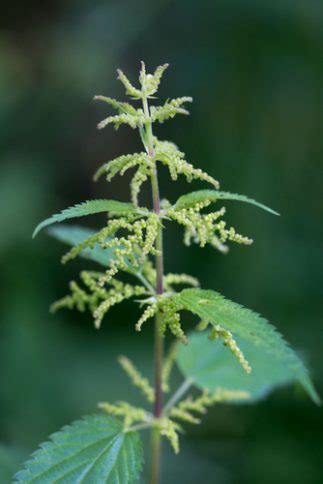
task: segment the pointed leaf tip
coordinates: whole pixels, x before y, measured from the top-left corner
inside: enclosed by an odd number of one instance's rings
[[[242,202],[250,204],[262,209],[274,215],[279,216],[280,214],[274,210],[267,206],[255,200],[244,195],[221,191],[215,190],[198,190],[200,191],[195,191],[182,196],[175,202],[174,208],[181,209],[189,207],[199,202],[206,200],[210,200],[211,202],[215,202],[218,200],[233,200]]]
[[[274,357],[252,342],[239,338],[235,338],[239,348],[252,367],[251,373],[247,374],[220,339],[210,341],[207,331],[202,332],[194,332],[189,335],[189,347],[178,346],[177,362],[182,373],[193,381],[196,386],[213,391],[219,388],[230,391],[247,391],[250,398],[232,402],[242,404],[254,402],[263,399],[277,388],[295,383],[297,377],[292,369],[284,361]],[[318,394],[311,394],[313,400],[319,405]]]
[[[220,294],[212,290],[192,289],[185,289],[174,296],[175,301],[183,308],[197,315],[202,321],[206,321],[212,325],[219,325],[228,331],[232,332],[233,337],[252,345],[264,354],[264,359],[271,360],[274,365],[280,365],[281,368],[286,367],[285,372],[289,376],[290,380],[299,381],[309,396],[316,404],[320,404],[320,398],[312,382],[308,372],[303,362],[278,332],[275,327],[258,314],[244,307],[225,298]],[[247,351],[245,357],[249,360]]]
[[[99,213],[112,211],[113,212],[134,212],[138,209],[133,205],[129,203],[122,202],[115,200],[91,200],[78,204],[77,204],[49,217],[37,225],[33,233],[33,238],[44,228],[55,223],[58,223],[68,219],[76,218]]]

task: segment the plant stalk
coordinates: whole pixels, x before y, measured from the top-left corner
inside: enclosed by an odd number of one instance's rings
[[[162,407],[163,403],[162,394],[162,377],[163,355],[163,338],[160,331],[161,317],[161,313],[158,311],[155,318],[155,340],[154,344],[155,374],[154,409],[153,413],[155,418],[160,418],[162,414]],[[151,446],[151,484],[158,484],[159,480],[160,468],[161,441],[160,434],[157,429],[152,429]],[[163,250],[162,227],[160,223],[156,243],[156,248],[158,252],[156,256],[156,290],[157,296],[163,294]],[[160,208],[159,203],[157,172],[156,170],[155,176],[152,177],[152,184],[154,204],[154,209],[156,213],[159,213]]]
[[[154,382],[154,406],[153,413],[155,418],[161,418],[163,408],[162,389],[162,376],[163,354],[163,338],[160,331],[161,317],[159,310],[156,315],[155,322],[154,351]],[[161,437],[159,431],[153,427],[151,437],[151,469],[150,484],[158,484],[160,476],[161,446]],[[163,241],[162,224],[160,223],[158,228],[158,232],[156,242],[156,294],[158,296],[163,294],[163,276],[164,272],[163,265]],[[157,168],[155,162],[152,169],[151,181],[153,204],[154,212],[160,216],[160,201]],[[154,157],[154,148],[153,141],[152,124],[148,121],[146,124],[146,148],[151,159]],[[144,96],[143,101],[143,108],[146,116],[148,119],[150,114],[147,100]]]
[[[150,480],[150,484],[158,484],[160,479],[161,457],[161,440],[159,430],[153,427],[151,435],[151,461]]]

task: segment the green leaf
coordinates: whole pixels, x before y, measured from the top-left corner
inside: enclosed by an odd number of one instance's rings
[[[178,364],[185,377],[193,381],[196,386],[211,390],[222,389],[234,391],[245,391],[250,394],[250,398],[241,400],[237,403],[246,403],[259,400],[263,398],[277,387],[292,383],[297,379],[292,369],[280,360],[276,359],[259,347],[248,341],[236,338],[237,343],[250,364],[253,372],[247,374],[236,359],[220,339],[211,342],[205,333],[192,333],[189,338],[189,346],[179,345],[177,359]]]
[[[265,205],[254,200],[244,195],[235,194],[233,193],[214,190],[199,190],[182,196],[175,202],[174,208],[178,210],[188,208],[199,202],[206,200],[211,200],[209,201],[215,202],[218,200],[235,200],[251,204],[256,206],[270,213],[276,215],[280,214]]]
[[[91,236],[96,232],[91,229],[75,225],[67,225],[63,224],[57,226],[51,227],[47,230],[48,234],[60,241],[68,245],[73,246],[77,245],[81,243],[86,239]],[[102,249],[98,243],[92,248],[86,248],[81,252],[80,256],[98,263],[103,266],[108,267],[114,258],[114,249]]]
[[[234,338],[237,337],[253,345],[258,349],[266,354],[273,361],[285,366],[294,375],[294,379],[300,382],[315,403],[320,404],[320,399],[310,379],[307,371],[303,363],[272,325],[266,320],[256,313],[224,298],[222,295],[214,291],[197,289],[185,289],[181,292],[174,296],[174,301],[180,306],[190,311],[198,316],[201,320],[206,321],[213,325],[220,325],[225,329],[233,333]],[[250,358],[247,351],[245,355],[247,360]]]
[[[33,236],[34,237],[44,228],[52,224],[61,222],[65,220],[99,213],[104,212],[114,212],[118,213],[127,212],[141,212],[134,205],[114,200],[90,200],[73,206],[66,209],[61,212],[54,215],[38,224],[34,231]]]
[[[134,482],[138,477],[142,467],[143,457],[140,435],[135,432],[124,433],[122,423],[114,418],[102,415],[94,415],[75,422],[52,435],[49,441],[43,444],[24,465],[24,469],[17,473],[15,477],[15,483],[37,483],[41,484],[66,483],[91,484],[95,483],[114,484],[125,484]]]

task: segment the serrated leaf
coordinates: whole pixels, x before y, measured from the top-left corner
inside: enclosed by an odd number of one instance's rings
[[[138,209],[134,205],[114,200],[90,200],[73,206],[66,209],[54,215],[38,224],[34,231],[33,236],[34,237],[43,229],[48,226],[53,224],[61,222],[65,220],[104,212],[138,212]]]
[[[174,208],[178,210],[188,208],[199,202],[206,200],[211,200],[209,201],[215,202],[218,200],[234,200],[243,202],[251,204],[256,206],[266,211],[275,215],[279,215],[280,214],[265,205],[254,200],[244,195],[236,194],[233,193],[214,190],[199,190],[182,196],[175,202]]]
[[[220,294],[214,291],[198,289],[185,289],[181,292],[174,296],[174,301],[184,308],[199,316],[200,320],[207,321],[213,325],[220,325],[225,329],[233,333],[234,338],[237,337],[253,345],[261,351],[266,352],[269,358],[285,366],[303,386],[314,402],[320,404],[320,399],[310,379],[307,371],[303,363],[272,325],[266,320],[256,313],[237,304],[225,298]],[[248,361],[248,354],[245,355]]]
[[[52,435],[49,441],[43,444],[24,465],[24,469],[17,473],[15,477],[15,483],[37,483],[42,484],[62,483],[94,484],[125,484],[134,482],[138,477],[142,467],[143,457],[140,435],[136,432],[123,433],[123,424],[115,418],[102,415],[94,415],[75,422]]]
[[[295,374],[290,367],[286,365],[280,360],[273,357],[261,348],[243,339],[236,338],[237,344],[247,358],[252,368],[252,372],[247,374],[236,359],[220,339],[211,342],[206,333],[200,333],[194,332],[189,337],[189,342],[188,346],[178,345],[177,362],[181,371],[186,377],[193,381],[196,386],[209,389],[211,391],[222,389],[233,391],[245,391],[250,394],[250,398],[238,401],[234,398],[234,403],[244,403],[253,402],[263,398],[277,387],[295,382]]]

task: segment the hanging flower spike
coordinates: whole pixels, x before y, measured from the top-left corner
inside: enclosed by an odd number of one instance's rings
[[[161,435],[166,437],[169,441],[173,449],[175,454],[178,454],[180,449],[179,446],[179,441],[178,432],[182,430],[180,426],[169,418],[163,417],[159,419],[154,421],[154,427],[157,428]]]
[[[199,283],[198,279],[194,277],[187,274],[179,274],[169,273],[164,276],[164,284],[166,291],[173,291],[172,285],[187,285],[193,287],[199,287]]]
[[[142,295],[147,294],[147,290],[142,286],[135,286],[128,284],[124,284],[117,289],[111,289],[108,293],[106,298],[96,309],[93,314],[95,321],[94,323],[96,328],[99,329],[103,318],[110,308],[115,305],[125,300],[133,297],[137,297]]]
[[[163,322],[160,329],[162,336],[168,327],[172,334],[183,344],[187,344],[188,342],[187,338],[181,326],[181,320],[179,312],[177,312],[177,309],[174,309],[173,306],[166,303],[162,306]]]
[[[54,303],[51,307],[51,311],[53,312],[63,308],[71,309],[75,308],[83,313],[87,307],[93,315],[95,328],[99,329],[103,318],[110,308],[115,305],[133,297],[141,296],[147,294],[147,290],[144,286],[127,284],[115,279],[111,280],[108,288],[103,288],[99,282],[104,277],[104,273],[98,272],[94,272],[82,271],[80,275],[83,282],[87,290],[81,289],[79,285],[73,281],[70,284],[71,294]]]
[[[131,360],[124,356],[120,356],[118,359],[119,363],[123,369],[130,379],[133,385],[141,390],[144,395],[148,401],[152,403],[154,400],[154,390],[151,386],[147,378],[143,377],[131,361]]]
[[[204,181],[211,184],[217,189],[219,188],[219,182],[209,175],[201,170],[196,168],[184,159],[185,154],[178,150],[177,146],[173,143],[166,141],[161,141],[154,137],[155,151],[155,155],[154,157],[155,161],[159,161],[168,167],[170,174],[172,180],[177,180],[179,174],[181,174],[185,176],[188,182],[192,182],[194,179]]]
[[[142,152],[126,155],[122,155],[108,162],[103,164],[96,172],[94,176],[94,181],[97,181],[104,173],[106,176],[106,178],[109,182],[119,173],[123,175],[125,171],[133,167],[138,166],[144,165],[150,163],[146,153]]]
[[[154,317],[158,310],[158,306],[157,302],[152,302],[144,311],[137,323],[135,327],[136,331],[140,332],[141,330],[142,325],[149,319],[153,317]]]
[[[219,337],[223,339],[224,345],[228,347],[233,354],[237,359],[247,374],[251,373],[252,369],[250,365],[242,352],[235,341],[231,332],[226,330],[219,325],[214,326],[216,327],[212,327],[211,332],[209,336],[211,340],[216,339]]]
[[[242,391],[230,391],[219,388],[212,393],[208,390],[204,390],[200,396],[194,399],[190,396],[181,402],[176,406],[172,407],[169,412],[170,417],[178,419],[189,423],[196,424],[200,424],[200,419],[194,416],[192,412],[203,414],[207,413],[207,408],[217,403],[228,401],[248,399],[250,395],[248,392]]]
[[[148,255],[156,255],[156,251],[154,244],[157,234],[157,229],[158,225],[156,221],[156,214],[151,213],[146,217],[129,223],[129,220],[123,218],[115,219],[109,222],[108,226],[108,233],[112,232],[115,234],[121,229],[126,229],[129,234],[125,237],[120,237],[116,236],[112,239],[105,241],[103,236],[99,241],[102,248],[107,249],[114,249],[115,258],[111,263],[109,268],[99,282],[102,286],[108,282],[121,270],[126,270],[128,263],[135,267],[139,267],[140,263],[143,262]],[[141,255],[138,259],[138,250]]]
[[[142,184],[147,180],[151,173],[151,167],[147,164],[146,166],[144,165],[139,166],[139,167],[132,179],[130,183],[131,199],[132,203],[136,206],[138,206],[138,198],[141,188]]]

